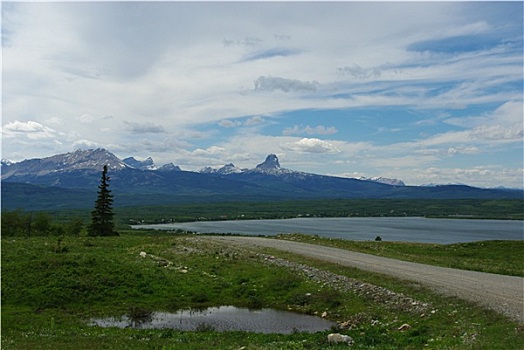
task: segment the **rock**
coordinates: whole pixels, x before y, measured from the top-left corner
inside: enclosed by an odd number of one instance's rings
[[[408,324],[406,323],[402,325],[397,329],[400,331],[405,331],[411,329],[411,326]]]
[[[324,311],[321,315],[322,318],[327,318],[328,314],[327,311]]]
[[[147,255],[147,253],[143,251],[142,250],[139,254],[140,257],[145,258]]]
[[[158,266],[163,267],[167,267],[171,265],[171,263],[169,261],[165,260],[161,260],[159,261],[158,262]]]
[[[348,320],[349,321],[345,321],[339,324],[339,327],[342,329],[351,329],[353,326],[353,322]]]
[[[354,344],[354,340],[350,336],[341,334],[339,333],[332,333],[327,336],[328,342],[329,343],[345,343],[349,345],[350,346]]]

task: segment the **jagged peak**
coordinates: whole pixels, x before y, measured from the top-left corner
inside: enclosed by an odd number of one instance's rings
[[[153,160],[152,157],[147,157],[145,160],[141,161],[131,156],[126,158],[122,160],[125,164],[129,166],[137,169],[148,170],[153,170],[157,169],[156,165],[155,165]]]
[[[165,164],[156,170],[160,171],[182,171],[180,167],[171,162],[172,163],[170,163]]]
[[[243,172],[242,171],[244,170],[237,168],[233,163],[229,163],[219,168],[206,167],[201,169],[199,172],[201,173],[216,174],[224,175]]]
[[[269,154],[266,158],[264,162],[256,166],[256,169],[267,170],[281,169],[280,168],[280,164],[277,155],[273,154]]]
[[[68,153],[42,159],[42,161],[53,160],[61,160],[61,163],[76,168],[97,168],[106,165],[111,169],[121,169],[127,166],[115,155],[109,151],[103,148],[97,148],[95,149],[90,149],[86,150],[78,149],[71,153]]]

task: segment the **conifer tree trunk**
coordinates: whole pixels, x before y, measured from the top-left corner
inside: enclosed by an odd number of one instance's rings
[[[100,186],[98,186],[99,190],[97,191],[98,195],[94,209],[91,213],[92,219],[88,230],[90,236],[111,236],[118,235],[114,228],[113,218],[114,214],[112,209],[113,197],[108,187],[110,178],[107,175],[107,166],[105,165],[103,169]]]

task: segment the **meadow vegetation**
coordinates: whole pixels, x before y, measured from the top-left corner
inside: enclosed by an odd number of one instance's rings
[[[205,236],[146,231],[121,231],[119,237],[88,237],[84,235],[2,236],[2,349],[274,349],[340,349],[348,346],[327,344],[326,337],[329,332],[282,334],[262,334],[236,331],[220,333],[205,327],[195,332],[186,332],[170,329],[101,328],[90,325],[90,319],[94,317],[131,315],[136,312],[167,311],[225,305],[254,308],[290,309],[309,314],[326,314],[329,319],[351,325],[340,332],[351,336],[355,341],[354,349],[520,349],[524,348],[524,331],[522,326],[494,312],[454,299],[435,294],[420,286],[383,276],[299,257],[275,251],[256,251],[231,247],[207,240]],[[269,253],[280,258],[298,262],[340,275],[378,285],[414,298],[430,308],[423,313],[407,310],[361,295],[334,289],[329,283],[318,283],[307,276],[282,266],[268,264],[264,257]],[[488,250],[479,249],[479,258],[488,254]],[[489,264],[502,257],[488,258]],[[403,324],[409,324],[409,328],[400,330]],[[390,242],[375,242],[387,246]],[[387,251],[399,249],[393,245]],[[450,252],[441,259],[449,259]]]

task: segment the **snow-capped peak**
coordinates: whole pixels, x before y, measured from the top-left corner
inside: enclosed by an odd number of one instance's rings
[[[368,178],[364,177],[360,177],[359,180],[370,181],[389,185],[394,186],[405,186],[405,183],[401,180],[392,178],[378,177],[374,177]]]
[[[122,160],[127,165],[134,168],[144,170],[156,170],[157,168],[152,158],[150,157],[146,158],[145,160],[141,161],[138,160],[133,157],[129,157]]]
[[[102,148],[86,150],[78,149],[73,152],[61,154],[39,159],[32,159],[10,164],[6,173],[2,173],[2,178],[6,178],[15,174],[19,176],[24,174],[39,175],[43,175],[60,171],[86,170],[101,171],[105,165],[112,170],[119,170],[127,167],[123,162],[110,152]]]
[[[237,173],[241,173],[243,170],[237,167],[232,163],[229,163],[220,168],[216,169],[211,167],[205,167],[198,172],[203,173],[217,174],[224,175],[233,174]]]

